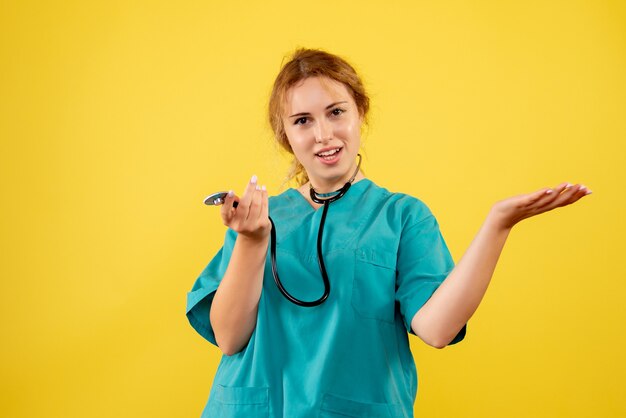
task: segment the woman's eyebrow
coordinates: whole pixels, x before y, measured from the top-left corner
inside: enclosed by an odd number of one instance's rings
[[[340,102],[335,102],[329,105],[325,108],[327,110],[331,108],[336,105],[344,103],[349,103],[346,101],[338,101]],[[289,118],[299,116],[303,116],[311,114],[308,112],[302,112],[300,113],[294,114],[290,116],[289,117]]]

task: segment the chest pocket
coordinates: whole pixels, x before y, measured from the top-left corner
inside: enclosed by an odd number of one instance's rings
[[[261,418],[269,416],[269,388],[265,387],[230,387],[217,385],[213,388],[211,397],[203,414],[202,417],[239,418]]]
[[[360,247],[355,253],[355,263],[351,303],[355,311],[363,317],[391,323],[394,323],[395,297],[396,262],[396,254],[384,250]]]
[[[394,418],[404,416],[403,412],[399,405],[378,403],[364,403],[340,397],[330,394],[326,394],[323,399],[321,409],[318,418],[344,418],[348,417],[359,418]]]

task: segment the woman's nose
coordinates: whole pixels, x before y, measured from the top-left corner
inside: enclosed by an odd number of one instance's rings
[[[315,141],[318,143],[322,143],[328,141],[332,138],[332,126],[326,121],[317,121],[316,125],[314,135],[315,133]]]

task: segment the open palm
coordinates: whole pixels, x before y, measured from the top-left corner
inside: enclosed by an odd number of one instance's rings
[[[503,227],[509,229],[522,220],[554,209],[560,207],[572,204],[592,192],[584,186],[579,184],[572,185],[568,183],[563,183],[554,188],[543,188],[535,192],[511,197],[500,201],[494,204],[491,210],[493,215],[497,217],[499,224]]]

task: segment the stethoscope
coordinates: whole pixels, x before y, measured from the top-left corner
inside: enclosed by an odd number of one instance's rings
[[[318,306],[327,300],[330,292],[330,283],[323,258],[322,253],[322,244],[325,221],[330,204],[344,196],[351,186],[355,178],[359,171],[361,163],[361,155],[357,153],[358,159],[358,163],[353,175],[341,188],[333,192],[320,194],[316,192],[312,185],[310,185],[310,196],[312,201],[319,204],[323,204],[323,210],[318,231],[317,242],[317,249],[318,263],[324,284],[324,293],[319,299],[312,301],[303,301],[290,294],[284,287],[279,277],[276,259],[276,239],[275,224],[270,216],[271,229],[270,252],[272,273],[277,287],[285,298],[296,305],[304,307],[311,307]],[[219,205],[223,203],[228,193],[229,192],[217,192],[205,198],[204,203],[208,205]],[[239,202],[234,202],[232,207],[237,207]]]

